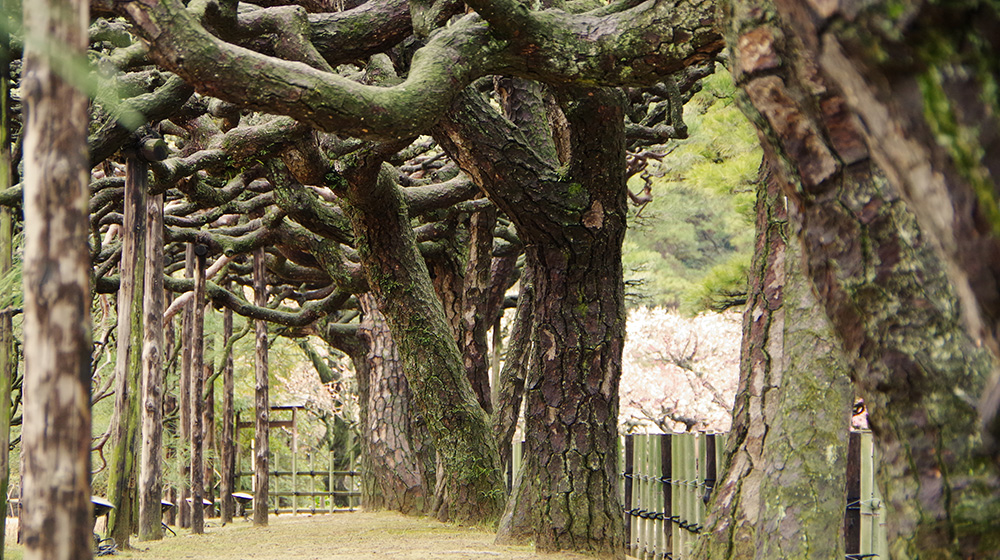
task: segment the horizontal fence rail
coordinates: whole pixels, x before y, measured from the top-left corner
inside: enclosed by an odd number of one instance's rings
[[[682,434],[639,434],[625,436],[622,447],[622,483],[626,537],[626,555],[641,560],[667,559],[678,560],[691,560],[693,548],[702,534],[712,489],[722,468],[722,453],[725,448],[725,434],[686,433]],[[844,519],[846,560],[878,558],[888,559],[885,529],[885,514],[882,500],[874,481],[875,451],[871,432],[852,432],[849,439],[847,467],[847,502]]]

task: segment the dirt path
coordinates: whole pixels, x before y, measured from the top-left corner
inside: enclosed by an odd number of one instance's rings
[[[225,527],[210,524],[205,535],[196,536],[180,530],[177,537],[169,535],[161,542],[132,543],[144,549],[118,554],[111,558],[130,558],[138,560],[176,560],[199,559],[226,560],[352,560],[375,559],[412,560],[427,559],[464,560],[592,560],[592,557],[576,554],[536,554],[530,546],[517,547],[493,545],[493,534],[479,529],[461,527],[389,513],[363,513],[359,512],[306,516],[271,516],[268,528],[256,528],[242,520]]]

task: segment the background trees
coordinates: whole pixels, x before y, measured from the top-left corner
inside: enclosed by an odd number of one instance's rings
[[[401,382],[375,365],[370,345],[390,347],[385,331],[374,336],[376,311],[384,317],[406,376],[408,407],[418,412],[408,451],[396,461],[413,471],[402,485],[388,479],[380,488],[426,498],[388,502],[465,522],[494,522],[505,505],[501,466],[510,453],[489,434],[492,425],[509,435],[523,396],[531,441],[502,526],[503,537],[533,539],[542,548],[620,554],[615,433],[625,307],[622,256],[628,202],[646,204],[653,188],[626,182],[659,155],[645,147],[689,134],[682,110],[722,44],[709,3],[626,3],[534,10],[512,0],[435,4],[371,3],[335,13],[323,5],[263,7],[220,0],[190,1],[94,2],[108,16],[90,29],[95,77],[90,135],[89,253],[95,294],[119,293],[117,349],[127,354],[141,315],[126,302],[140,275],[128,272],[133,215],[122,202],[141,176],[151,197],[164,196],[164,285],[172,293],[194,292],[257,323],[258,465],[266,469],[267,375],[263,363],[272,336],[318,336],[350,355],[362,376],[366,407]],[[993,510],[996,470],[978,456],[977,413],[992,427],[992,401],[977,410],[969,401],[991,391],[989,357],[975,347],[978,336],[992,346],[991,270],[969,254],[992,255],[990,133],[972,125],[996,119],[990,86],[995,8],[970,2],[949,7],[869,5],[863,10],[775,2],[777,11],[737,1],[726,4],[731,68],[789,199],[800,208],[807,274],[844,347],[887,458],[883,479],[900,515],[896,551],[968,555],[991,547],[985,519]],[[177,428],[194,445],[188,478],[198,501],[204,405],[200,296],[177,298],[192,329],[180,334],[187,374],[180,381]],[[496,401],[485,391],[486,330],[494,326],[519,269],[523,271],[512,350],[519,359],[504,370]],[[140,390],[137,366],[123,356],[117,396],[121,429],[114,468],[119,494],[129,494],[126,447]],[[689,259],[705,267],[721,263],[739,235],[709,236],[701,212],[693,212],[691,234],[700,244]],[[925,229],[920,232],[888,183],[911,197]],[[128,152],[155,140],[147,174]],[[898,54],[908,65],[889,79],[881,51]],[[916,93],[932,111],[898,106],[899,91]],[[920,151],[865,144],[865,134],[874,139],[913,142]],[[969,111],[951,107],[965,90],[984,93]],[[17,208],[27,184],[0,193],[3,204]],[[366,409],[365,431],[387,424],[375,406]],[[359,310],[372,324],[367,341],[355,337]],[[976,23],[958,34],[936,29],[940,21]],[[111,324],[103,324],[96,364],[112,335]],[[368,450],[380,441],[374,432],[363,435]],[[962,332],[962,321],[973,325],[974,339]],[[982,251],[968,254],[956,238]],[[761,462],[782,454],[766,448]],[[267,520],[258,496],[258,521]],[[730,290],[726,305],[743,296]]]

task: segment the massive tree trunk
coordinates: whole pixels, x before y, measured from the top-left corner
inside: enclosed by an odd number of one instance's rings
[[[359,392],[361,415],[362,507],[368,510],[390,509],[409,514],[425,514],[431,511],[434,486],[434,452],[427,439],[426,429],[420,415],[411,404],[412,395],[405,377],[401,359],[384,317],[378,309],[373,296],[366,294],[358,296],[364,315],[358,334],[368,345],[364,378],[359,378]]]
[[[163,430],[162,419],[164,379],[164,356],[163,317],[164,303],[163,280],[163,194],[150,197],[146,211],[146,230],[147,238],[145,258],[143,346],[141,431],[142,435],[141,464],[139,482],[139,518],[138,535],[140,540],[158,540],[162,538],[161,507],[163,481],[162,460],[162,440]]]
[[[393,181],[391,170],[380,168],[381,154],[372,153],[360,156],[358,165],[345,173],[348,184],[345,194],[348,204],[346,209],[354,228],[363,269],[380,310],[384,313],[403,361],[403,367],[417,407],[423,415],[440,459],[437,517],[463,523],[492,524],[500,516],[504,493],[496,441],[489,430],[486,416],[471,388],[458,348],[440,302],[434,292],[426,265],[418,252],[408,213],[399,188]]]
[[[118,296],[117,352],[115,367],[115,402],[113,452],[109,463],[108,498],[115,506],[109,516],[108,534],[123,548],[128,548],[131,535],[135,532],[138,514],[137,478],[139,469],[136,461],[140,440],[140,414],[143,332],[144,257],[146,246],[147,164],[134,147],[126,156],[126,178],[122,234],[122,251],[119,266],[121,280]]]
[[[24,418],[22,436],[22,491],[21,534],[27,560],[78,560],[91,558],[93,524],[90,483],[91,418],[90,413],[91,298],[88,238],[89,159],[87,150],[88,100],[76,84],[69,83],[50,58],[52,52],[83,57],[87,46],[88,2],[77,0],[39,0],[23,3],[26,47],[21,87],[25,113],[24,178],[25,251],[24,256]]]
[[[800,247],[786,215],[784,197],[769,171],[758,186],[756,246],[745,311],[739,387],[732,427],[727,442],[727,465],[709,510],[708,535],[696,557],[715,559],[802,559],[843,557],[845,548],[842,530],[848,429],[854,392],[826,315],[816,301],[803,269]]]
[[[192,351],[191,356],[191,385],[186,389],[190,392],[191,414],[190,434],[191,450],[190,464],[191,510],[191,533],[198,534],[204,533],[204,508],[203,504],[204,486],[204,442],[203,411],[204,403],[203,392],[205,376],[204,365],[204,339],[205,275],[207,247],[198,244],[195,248],[194,284],[192,302],[193,317],[191,336]]]
[[[504,540],[533,539],[540,550],[584,550],[615,557],[623,556],[623,524],[618,486],[617,443],[618,388],[624,332],[624,299],[620,249],[625,232],[624,112],[619,94],[610,90],[568,90],[562,104],[568,141],[560,163],[537,91],[527,95],[521,110],[536,126],[516,126],[493,110],[477,92],[465,92],[436,136],[449,153],[515,223],[526,248],[526,266],[533,271],[535,296],[532,355],[525,385],[526,444],[524,466],[506,510],[498,538]]]
[[[962,317],[974,339],[980,340],[996,354],[1000,352],[1000,141],[1000,99],[997,95],[1000,9],[994,1],[932,2],[920,0],[866,2],[862,10],[848,3],[806,3],[782,0],[774,3],[802,45],[844,93],[845,100],[859,120],[872,152],[890,182],[905,197],[930,244],[944,256],[947,272],[962,304]],[[1000,462],[1000,376],[995,376],[981,406],[988,432],[986,443]]]
[[[983,461],[976,410],[972,400],[983,392],[994,362],[964,331],[956,300],[941,263],[918,229],[913,218],[877,168],[841,94],[814,63],[810,55],[769,9],[751,9],[749,2],[737,1],[727,4],[727,12],[733,16],[728,25],[735,80],[743,90],[743,107],[761,134],[764,146],[780,164],[784,193],[801,208],[803,244],[808,273],[848,357],[856,386],[868,405],[869,418],[882,458],[877,476],[889,506],[888,535],[893,558],[979,558],[995,556],[999,550],[995,527],[999,481],[995,468]]]
[[[268,525],[269,465],[269,392],[268,367],[268,329],[265,321],[257,320],[255,324],[255,416],[254,457],[254,474],[253,523],[258,526]],[[268,297],[267,290],[264,248],[259,248],[253,254],[253,276],[255,304],[262,307],[266,306]]]

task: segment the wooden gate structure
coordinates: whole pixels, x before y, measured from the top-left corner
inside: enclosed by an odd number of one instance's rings
[[[291,437],[290,457],[283,466],[273,452],[269,462],[269,500],[268,509],[276,514],[285,513],[317,513],[341,511],[352,511],[359,505],[360,495],[359,472],[353,469],[335,470],[335,451],[299,453],[298,417],[304,405],[276,405],[270,407],[270,429],[283,428],[289,430]],[[236,472],[237,488],[243,487],[252,492],[254,465],[253,442],[251,438],[250,470]],[[237,420],[237,429],[253,428],[254,423]],[[239,481],[247,477],[251,482],[241,486]],[[353,466],[355,457],[351,457],[348,464]],[[239,449],[236,457],[240,457]]]

